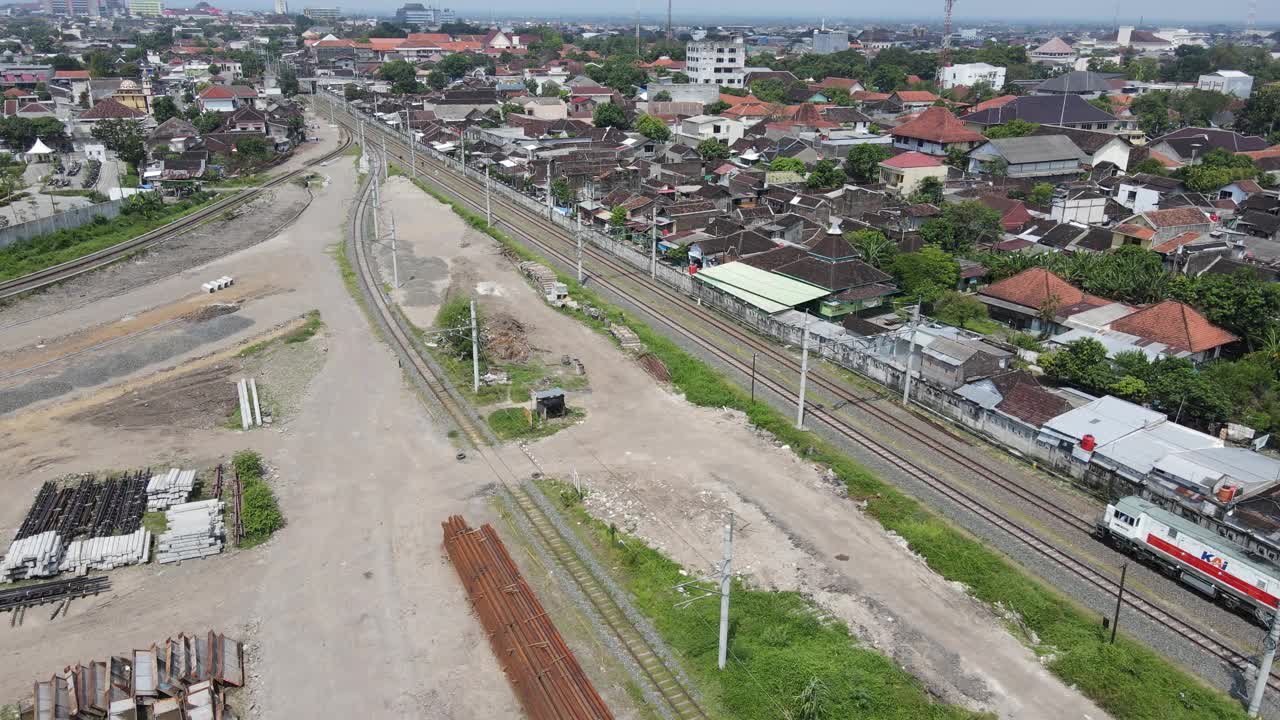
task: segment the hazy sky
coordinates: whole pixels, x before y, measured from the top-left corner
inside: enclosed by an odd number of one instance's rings
[[[798,23],[819,21],[823,17],[842,20],[874,21],[894,18],[941,19],[943,0],[895,0],[891,2],[855,3],[833,0],[807,0],[781,4],[773,0],[674,0],[674,15],[678,18],[707,20],[749,17],[784,17]],[[661,0],[640,2],[633,0],[559,0],[551,4],[535,5],[519,0],[492,0],[478,4],[473,0],[435,0],[438,5],[450,7],[463,17],[486,17],[491,12],[502,14],[537,12],[566,18],[577,15],[654,17],[665,15],[666,5]],[[1081,22],[1112,20],[1116,10],[1115,0],[1071,0],[1067,2],[1028,2],[1024,0],[960,0],[955,4],[954,19],[961,26],[967,19],[994,18],[1014,20],[1052,18]],[[1186,22],[1243,24],[1248,14],[1249,0],[1225,0],[1216,3],[1203,0],[1126,0],[1121,3],[1121,22],[1136,24],[1141,17],[1149,26]],[[338,5],[348,12],[362,10],[388,15],[403,3],[398,0],[289,0],[290,10],[300,10],[307,5],[327,6]],[[1280,0],[1257,0],[1258,27],[1280,27]],[[262,0],[212,0],[212,4],[230,8],[268,8],[271,4]]]

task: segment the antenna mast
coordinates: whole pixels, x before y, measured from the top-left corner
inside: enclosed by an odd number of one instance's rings
[[[669,43],[673,40],[672,19],[672,0],[668,0],[666,31],[666,38]]]
[[[945,10],[943,30],[942,48],[940,55],[940,66],[945,68],[950,66],[951,38],[952,32],[952,11],[955,0],[944,0],[945,4]]]
[[[1246,31],[1251,34],[1255,29],[1257,5],[1257,0],[1250,0]]]

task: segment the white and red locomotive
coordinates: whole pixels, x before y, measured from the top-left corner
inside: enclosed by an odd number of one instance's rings
[[[1207,529],[1138,497],[1125,497],[1108,506],[1095,526],[1095,536],[1155,567],[1230,609],[1245,613],[1263,625],[1270,625],[1280,602],[1280,568],[1250,555],[1247,550]]]

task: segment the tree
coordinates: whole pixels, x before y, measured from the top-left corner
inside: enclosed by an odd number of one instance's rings
[[[900,254],[893,259],[889,266],[891,272],[897,280],[905,295],[911,298],[918,298],[925,303],[933,303],[946,292],[954,289],[958,282],[959,276],[959,265],[950,254],[935,246],[926,246],[917,252]]]
[[[652,101],[659,102],[668,102],[672,100],[672,97],[669,91],[661,90],[652,97]]]
[[[802,174],[806,173],[806,168],[805,163],[797,158],[781,156],[777,156],[771,161],[769,169],[775,172],[792,172]]]
[[[704,160],[708,162],[727,159],[730,155],[730,148],[713,137],[700,142],[695,149]]]
[[[911,204],[919,204],[924,203],[936,205],[941,205],[943,201],[944,184],[942,180],[934,176],[930,176],[923,179],[918,186],[908,199]]]
[[[558,178],[552,182],[551,187],[552,194],[557,205],[562,206],[571,206],[576,200],[576,192],[565,178]]]
[[[561,93],[561,87],[556,82],[549,80],[543,82],[539,92],[540,97],[559,97]]]
[[[782,103],[786,101],[787,97],[787,85],[780,78],[771,77],[756,81],[751,86],[751,93],[762,101],[770,103]]]
[[[179,112],[176,104],[172,98],[168,96],[161,96],[156,98],[152,102],[152,113],[157,123],[162,123],[171,118],[178,116]]]
[[[58,71],[67,70],[79,70],[83,69],[82,63],[74,58],[64,54],[57,54],[50,62],[53,69]]]
[[[1052,201],[1054,189],[1054,186],[1048,183],[1036,183],[1027,196],[1027,201],[1032,204],[1041,207],[1046,206]]]
[[[606,102],[596,106],[593,112],[592,118],[593,124],[597,127],[613,127],[624,130],[628,128],[629,124],[624,110],[617,104],[610,102]]]
[[[203,134],[217,131],[223,125],[225,118],[220,112],[210,112],[198,113],[191,121],[194,126]]]
[[[868,264],[879,269],[883,269],[890,264],[897,253],[897,246],[880,231],[872,229],[864,229],[844,233],[843,237],[861,256],[862,260]]]
[[[616,206],[611,211],[609,221],[609,226],[615,234],[621,234],[627,222],[627,210],[621,206]]]
[[[677,71],[678,72],[673,73],[671,77],[673,84],[688,84],[691,82],[691,78],[686,73]]]
[[[93,127],[91,133],[93,137],[102,141],[106,148],[115,152],[119,158],[130,164],[136,171],[137,167],[146,157],[145,142],[145,133],[142,123],[136,120],[116,119],[99,120]]]
[[[670,129],[666,123],[660,119],[651,115],[641,115],[636,121],[634,125],[635,130],[650,139],[659,142],[665,142],[670,139],[671,135]]]
[[[704,106],[704,112],[709,115],[719,115],[730,107],[728,103],[721,100],[717,100]]]
[[[370,38],[405,38],[409,35],[406,30],[397,24],[385,21],[381,21],[367,33]]]
[[[208,66],[207,70],[209,75],[213,76],[220,75],[222,71],[222,67],[216,63]]]
[[[893,65],[881,65],[873,70],[870,80],[871,84],[881,92],[890,93],[906,87],[906,80],[907,72],[901,67]]]
[[[1066,345],[1063,349],[1041,355],[1039,361],[1047,376],[1060,383],[1072,385],[1088,391],[1102,394],[1113,384],[1116,378],[1108,360],[1106,348],[1098,340],[1091,338],[1081,338]]]
[[[879,180],[879,163],[893,156],[888,146],[877,144],[859,144],[850,149],[846,157],[845,169],[848,176],[858,183],[872,183]]]
[[[422,92],[422,86],[417,80],[417,68],[412,64],[404,60],[398,60],[385,63],[378,70],[379,78],[391,82],[391,92],[395,94],[412,94]]]
[[[811,189],[826,189],[840,187],[846,182],[846,176],[844,172],[835,161],[825,159],[818,162],[806,180],[806,186]]]
[[[1034,123],[1019,119],[1015,119],[1001,125],[990,127],[983,131],[983,135],[990,139],[996,139],[1028,136],[1035,132],[1039,127],[1039,123]]]
[[[968,153],[960,146],[954,145],[947,148],[945,164],[963,171],[967,170],[969,162]]]
[[[1149,174],[1161,176],[1168,176],[1168,171],[1160,161],[1151,157],[1147,157],[1130,168],[1131,174]]]
[[[963,253],[969,251],[973,246],[999,238],[1003,230],[998,213],[977,201],[964,202],[948,204],[943,208],[942,215],[926,222],[920,229],[920,233],[925,242],[936,245],[950,253]]]
[[[446,87],[448,83],[448,78],[444,73],[437,70],[431,70],[427,76],[427,85],[436,90],[440,90]]]
[[[283,65],[280,69],[278,80],[279,86],[284,97],[292,97],[298,95],[300,91],[297,75],[293,67],[288,65]]]
[[[1236,123],[1237,129],[1246,133],[1268,136],[1280,129],[1280,86],[1271,85],[1257,89],[1245,104],[1244,108],[1237,114]]]
[[[956,291],[946,291],[934,304],[934,312],[937,318],[947,323],[964,329],[969,322],[988,318],[987,306],[973,295],[961,293]]]
[[[1007,177],[1008,173],[1009,165],[1008,161],[1003,157],[996,157],[995,159],[986,164],[986,171],[994,178],[1000,178],[1003,184],[1003,178]]]

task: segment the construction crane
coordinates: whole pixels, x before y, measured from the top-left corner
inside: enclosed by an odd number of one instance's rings
[[[940,67],[944,68],[950,66],[950,58],[952,27],[952,11],[955,0],[945,0],[945,10],[942,43],[942,49],[940,55]]]

